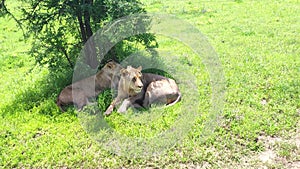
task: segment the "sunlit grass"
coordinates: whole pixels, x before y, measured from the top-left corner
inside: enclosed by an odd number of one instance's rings
[[[198,105],[197,109],[201,115],[194,119],[194,125],[181,142],[170,149],[166,155],[148,159],[138,158],[130,159],[126,157],[115,155],[99,145],[85,130],[77,116],[78,112],[71,107],[65,113],[61,113],[55,104],[56,98],[62,88],[71,81],[71,71],[66,71],[53,75],[45,68],[37,66],[27,52],[30,48],[30,43],[23,41],[22,34],[13,21],[6,18],[0,18],[0,94],[1,98],[0,107],[0,166],[5,168],[38,167],[51,167],[116,168],[125,167],[192,168],[196,166],[209,166],[215,168],[221,168],[232,167],[243,168],[240,161],[265,149],[264,145],[258,141],[259,136],[286,137],[287,133],[296,133],[297,129],[297,123],[300,119],[300,66],[299,15],[300,7],[297,0],[283,1],[204,1],[200,3],[194,0],[186,1],[152,1],[143,1],[147,10],[151,12],[170,13],[193,24],[206,36],[218,54],[224,70],[226,81],[226,101],[213,134],[207,130],[205,124],[210,118],[209,113],[211,92],[210,81],[210,76],[200,57],[196,55],[187,46],[167,37],[157,36],[159,44],[158,55],[167,57],[177,55],[183,70],[188,70],[188,74],[195,78],[196,90],[198,94]],[[151,138],[159,133],[168,130],[181,114],[188,113],[184,106],[185,101],[163,110],[148,110],[137,112],[131,110],[125,115],[114,112],[112,116],[103,118],[117,133],[130,137]],[[297,154],[299,147],[293,144],[282,143],[277,145],[276,151],[279,156],[288,160],[300,160]],[[111,92],[107,91],[100,95],[97,101],[100,112],[105,110],[112,98]],[[188,91],[187,85],[175,73],[174,77],[178,82],[182,91]],[[261,167],[262,164],[254,160],[249,165]],[[188,100],[189,96],[183,95],[183,99]],[[86,108],[92,110],[93,106]],[[18,4],[14,2],[12,6]]]

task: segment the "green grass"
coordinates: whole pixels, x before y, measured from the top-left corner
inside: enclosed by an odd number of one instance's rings
[[[277,168],[286,166],[276,160],[271,164],[266,164],[252,158],[268,148],[258,140],[262,136],[279,137],[286,140],[292,135],[299,135],[300,105],[300,42],[299,38],[300,26],[300,8],[298,0],[280,1],[245,1],[195,1],[150,0],[143,1],[147,10],[151,12],[169,13],[187,21],[196,27],[205,35],[218,54],[224,70],[226,81],[226,89],[225,104],[215,131],[204,139],[205,123],[210,118],[209,114],[211,89],[210,82],[210,76],[200,57],[196,55],[186,46],[179,42],[163,36],[156,37],[159,43],[158,55],[163,56],[177,56],[182,69],[194,77],[198,92],[197,101],[197,110],[202,115],[194,119],[194,124],[183,140],[168,150],[166,155],[149,158],[135,158],[124,156],[119,156],[109,151],[93,139],[93,135],[86,133],[85,127],[77,117],[78,113],[71,108],[66,113],[61,113],[55,105],[56,98],[60,91],[72,79],[70,70],[53,75],[47,69],[34,65],[34,59],[29,57],[30,43],[22,40],[22,32],[18,30],[14,22],[6,18],[0,18],[0,94],[1,98],[0,107],[0,167],[9,168],[33,167],[106,168],[143,168],[147,167],[158,168],[191,168],[197,166],[207,166],[211,168],[256,168],[264,165]],[[183,95],[183,101],[173,107],[167,108],[161,116],[160,111],[154,111],[149,115],[147,110],[137,113],[130,111],[126,114],[122,115],[115,113],[111,116],[104,119],[118,133],[133,138],[152,138],[158,133],[169,129],[180,115],[185,113],[185,103],[191,101],[189,96]],[[299,160],[299,145],[283,143],[276,144],[275,150],[279,157],[291,162]],[[100,95],[97,102],[101,110],[105,109],[111,98],[108,91]],[[189,86],[182,80],[171,74],[177,80],[182,91],[189,91]],[[95,116],[91,116],[92,122],[97,122],[99,115],[96,111]],[[17,2],[11,2],[10,7],[16,6]],[[154,117],[153,121],[146,121]]]

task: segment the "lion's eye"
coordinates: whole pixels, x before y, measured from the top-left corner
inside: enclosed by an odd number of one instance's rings
[[[136,77],[135,77],[131,80],[134,82],[136,82]]]

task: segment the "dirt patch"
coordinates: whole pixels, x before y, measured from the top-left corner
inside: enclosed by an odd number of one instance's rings
[[[300,167],[300,131],[299,129],[300,125],[298,124],[296,128],[295,132],[291,133],[285,138],[278,137],[264,136],[260,136],[257,141],[261,142],[264,146],[266,150],[258,154],[256,158],[258,159],[260,163],[267,167],[270,166],[283,168],[294,169],[299,169]]]
[[[270,168],[291,169],[300,169],[300,121],[294,131],[285,135],[284,137],[275,137],[263,135],[258,137],[258,142],[264,146],[264,151],[255,153],[256,152],[251,152],[248,155],[241,158],[238,163],[236,162],[229,164],[221,168],[236,168],[240,169],[244,168],[266,169]]]

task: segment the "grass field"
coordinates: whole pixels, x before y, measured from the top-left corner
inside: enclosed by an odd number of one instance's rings
[[[197,28],[204,34],[217,53],[222,64],[226,81],[225,103],[214,131],[203,139],[204,125],[209,119],[210,98],[212,91],[210,83],[210,76],[201,59],[190,48],[179,42],[169,38],[161,36],[156,37],[159,43],[158,54],[168,54],[177,56],[182,69],[194,75],[197,93],[196,105],[201,116],[194,119],[192,128],[181,141],[170,148],[164,155],[147,158],[134,158],[130,156],[119,156],[107,150],[94,140],[92,135],[84,130],[86,126],[82,125],[77,111],[71,108],[66,113],[61,113],[56,106],[55,101],[61,89],[70,82],[72,74],[71,69],[52,76],[45,67],[35,66],[34,59],[29,56],[30,43],[23,40],[22,33],[16,26],[13,20],[6,18],[0,18],[0,92],[1,99],[0,104],[0,168],[47,168],[161,168],[300,168],[300,37],[300,6],[298,0],[277,1],[269,0],[262,1],[230,0],[203,1],[193,0],[181,1],[167,0],[163,1],[155,0],[142,0],[147,11],[171,14],[190,23]],[[183,94],[183,102],[178,104],[163,111],[163,115],[158,114],[152,122],[144,123],[148,118],[147,113],[136,115],[132,111],[122,116],[116,113],[104,119],[119,133],[131,137],[150,138],[160,132],[169,129],[177,118],[184,113],[188,113],[184,106],[194,98]],[[105,106],[104,102],[107,92],[99,96],[97,103],[103,110]],[[189,85],[181,82],[180,86],[184,93],[189,90]],[[12,9],[18,2],[11,2]]]

